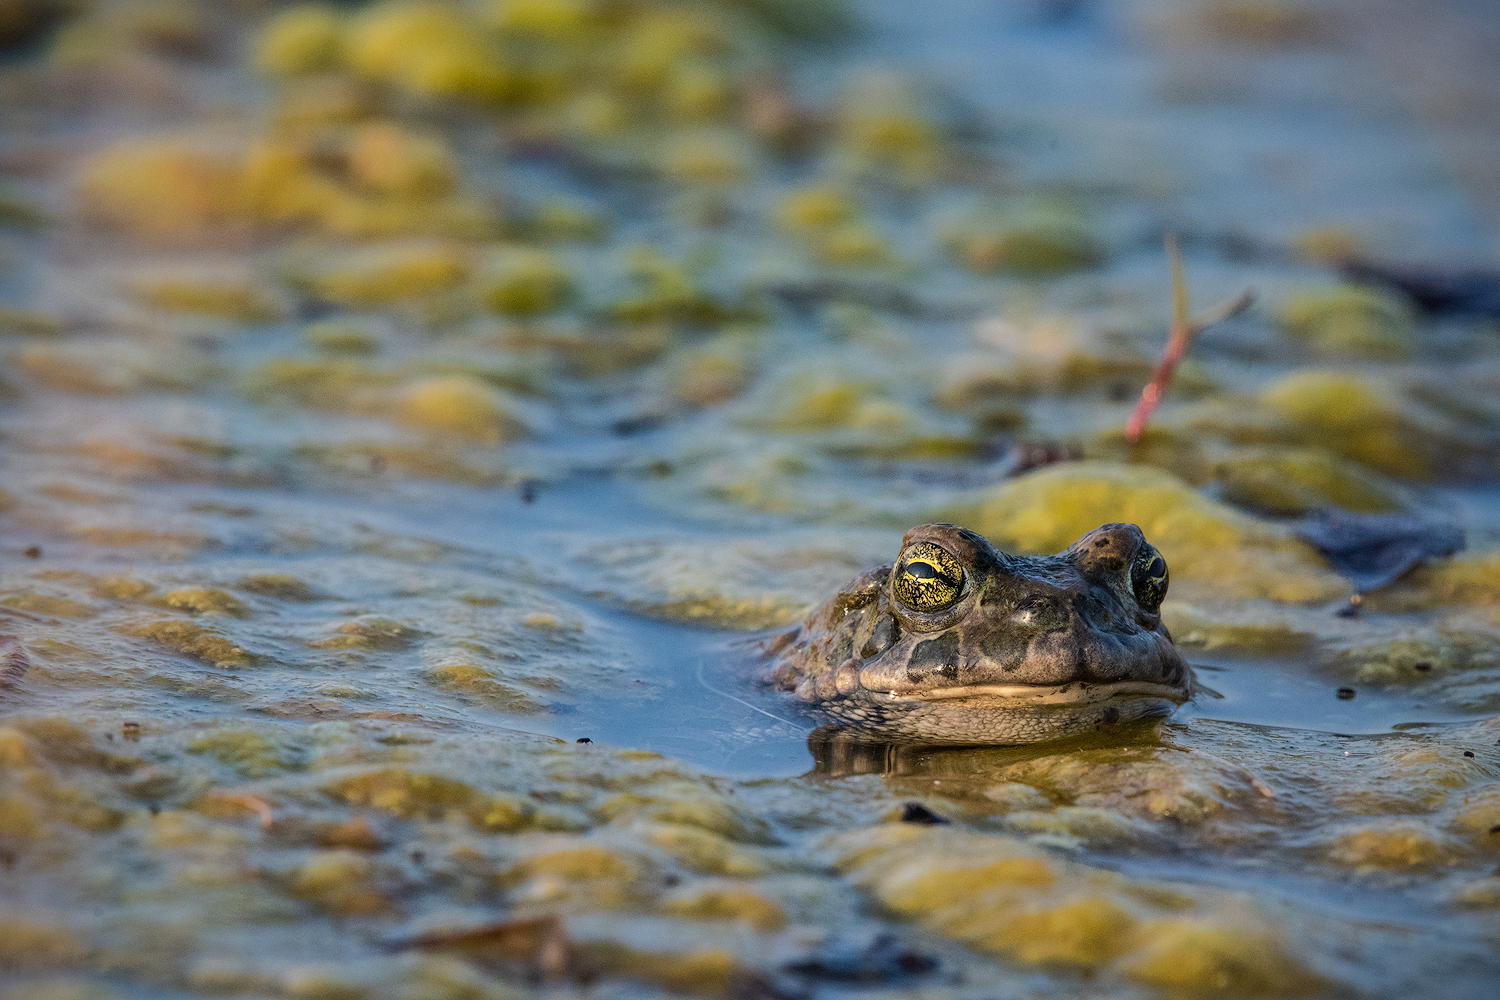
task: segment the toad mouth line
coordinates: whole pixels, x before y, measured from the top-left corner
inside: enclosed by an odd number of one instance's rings
[[[1002,699],[1031,704],[1080,704],[1095,703],[1123,697],[1158,697],[1181,704],[1187,698],[1181,686],[1136,681],[1120,681],[1111,683],[1075,682],[1059,686],[1017,685],[975,685],[947,688],[917,693],[888,692],[893,697],[922,701],[987,698]]]

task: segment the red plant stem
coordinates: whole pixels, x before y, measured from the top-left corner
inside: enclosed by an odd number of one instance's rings
[[[1154,373],[1152,380],[1143,388],[1141,396],[1126,425],[1125,436],[1129,443],[1136,444],[1150,418],[1160,403],[1191,340],[1191,325],[1173,325],[1165,352]]]
[[[1128,421],[1125,430],[1125,438],[1132,446],[1138,442],[1154,412],[1164,397],[1177,368],[1197,334],[1209,326],[1242,313],[1253,303],[1254,295],[1248,291],[1196,318],[1188,319],[1188,295],[1184,271],[1175,236],[1169,233],[1165,240],[1173,287],[1173,319],[1166,348],[1150,382],[1143,388],[1141,396]]]

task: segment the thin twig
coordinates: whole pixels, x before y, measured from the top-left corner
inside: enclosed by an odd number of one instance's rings
[[[1175,234],[1169,232],[1164,239],[1171,273],[1173,297],[1173,314],[1168,343],[1151,381],[1145,388],[1125,428],[1125,437],[1132,445],[1138,442],[1150,418],[1163,398],[1179,364],[1196,337],[1208,327],[1243,313],[1254,302],[1254,293],[1247,291],[1195,318],[1189,318],[1190,305],[1184,267]]]

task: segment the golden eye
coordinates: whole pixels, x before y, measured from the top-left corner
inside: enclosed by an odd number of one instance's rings
[[[1144,610],[1153,612],[1159,608],[1167,592],[1169,579],[1167,566],[1162,556],[1154,547],[1146,544],[1138,554],[1131,568],[1130,583],[1138,604]]]
[[[919,542],[909,547],[904,553],[893,574],[893,589],[896,596],[902,603],[919,612],[933,612],[940,611],[954,604],[960,596],[964,579],[963,568],[952,554],[938,545],[927,542]]]

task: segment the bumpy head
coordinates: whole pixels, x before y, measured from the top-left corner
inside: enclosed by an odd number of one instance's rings
[[[1165,561],[1134,524],[1109,524],[1089,532],[1062,553],[1032,558],[998,553],[982,536],[950,524],[927,524],[907,532],[895,565],[868,574],[813,614],[787,652],[797,692],[845,722],[918,738],[959,743],[1022,742],[1086,731],[1107,723],[1165,711],[1188,698],[1192,675],[1172,643],[1158,613],[1169,583]]]

